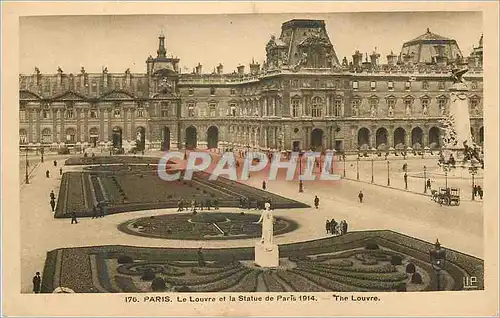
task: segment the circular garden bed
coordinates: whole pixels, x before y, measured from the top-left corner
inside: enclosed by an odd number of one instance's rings
[[[173,239],[194,240],[229,239],[254,238],[261,236],[261,224],[256,224],[260,217],[260,214],[236,213],[200,212],[196,213],[186,213],[163,215],[151,217],[146,217],[130,220],[118,225],[119,230],[128,234],[157,238]],[[274,224],[274,235],[279,235],[293,231],[298,228],[298,224],[291,220],[279,217]]]

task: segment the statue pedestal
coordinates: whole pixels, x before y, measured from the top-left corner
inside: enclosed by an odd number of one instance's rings
[[[261,267],[279,267],[279,249],[278,245],[274,244],[270,245],[266,245],[258,242],[255,246],[255,264]]]

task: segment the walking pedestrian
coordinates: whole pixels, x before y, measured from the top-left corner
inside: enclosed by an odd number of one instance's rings
[[[63,170],[61,166],[59,170],[60,175],[62,175],[63,174]]]
[[[77,217],[76,218],[76,214],[73,210],[73,212],[71,212],[71,224],[78,224]]]
[[[57,162],[55,159],[53,162],[54,167],[57,167]]]
[[[404,175],[405,189],[408,189],[408,185],[407,180],[408,182],[408,176],[406,172],[405,173]]]
[[[37,294],[38,293],[40,293],[41,285],[41,281],[40,272],[36,272],[35,276],[34,276],[32,281],[33,283],[33,292]]]
[[[330,230],[330,222],[327,218],[326,223],[326,233],[329,234]]]
[[[483,199],[483,190],[481,186],[478,186],[478,193],[481,200]]]
[[[55,195],[53,189],[50,194],[50,198],[51,200],[55,200]]]
[[[360,189],[358,196],[360,203],[363,203],[363,199],[364,195],[362,191]]]
[[[262,183],[262,189],[265,190],[266,190],[266,183],[264,180]]]
[[[346,234],[348,229],[348,225],[346,220],[343,220],[343,226],[342,230],[343,234]]]
[[[330,222],[330,232],[332,235],[336,235],[337,233],[337,227],[338,223],[336,222],[334,218],[332,218],[332,220]]]
[[[179,200],[178,203],[178,208],[177,212],[182,211],[183,211],[182,204],[182,200]]]
[[[98,213],[97,209],[95,205],[93,205],[92,214],[92,219],[96,219],[98,217]]]
[[[53,213],[55,211],[55,207],[56,203],[55,204],[55,199],[51,199],[50,202],[51,208]]]
[[[318,209],[319,207],[319,199],[317,195],[316,194],[314,201],[315,208]]]
[[[217,199],[214,199],[214,203],[213,201],[214,205],[214,209],[216,210],[219,210],[219,203]]]
[[[428,189],[431,189],[431,181],[432,180],[428,179],[426,184]]]
[[[46,173],[46,178],[49,178],[50,176],[50,171],[48,170],[47,169],[45,175]]]

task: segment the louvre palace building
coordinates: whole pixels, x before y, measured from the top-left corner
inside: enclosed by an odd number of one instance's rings
[[[148,56],[144,73],[136,74],[127,69],[118,73],[109,72],[105,67],[101,73],[87,73],[83,67],[79,74],[66,74],[60,66],[56,73],[44,74],[37,67],[32,74],[20,74],[20,146],[34,145],[48,147],[109,147],[121,148],[134,143],[140,149],[227,148],[275,150],[330,150],[353,152],[360,150],[435,149],[440,147],[440,122],[448,113],[449,89],[452,84],[451,69],[459,67],[469,67],[464,78],[469,89],[468,96],[473,140],[481,145],[483,141],[483,53],[482,36],[469,56],[463,56],[456,40],[437,35],[428,29],[402,44],[400,52],[355,52],[349,57],[338,57],[327,33],[323,20],[291,20],[282,24],[281,35],[265,42],[266,61],[261,64],[254,61],[229,72],[220,64],[207,73],[199,63],[190,73],[181,72],[178,58],[166,51],[164,35],[160,35],[156,57]]]

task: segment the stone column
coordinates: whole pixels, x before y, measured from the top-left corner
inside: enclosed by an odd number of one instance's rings
[[[372,126],[370,130],[370,148],[376,148],[376,131],[377,127],[376,126]]]
[[[273,96],[272,99],[272,116],[276,116],[276,96]]]
[[[62,142],[66,142],[65,129],[65,108],[61,108],[59,112],[60,112],[60,123],[59,140],[57,141]]]
[[[83,141],[89,142],[88,119],[89,110],[88,109],[84,109],[84,116],[83,133]]]
[[[52,115],[52,122],[53,126],[52,133],[52,142],[57,142],[57,120],[58,110],[56,109],[54,109]]]
[[[107,138],[107,132],[105,132],[104,127],[104,122],[106,115],[107,112],[106,109],[99,109],[99,141],[105,141]]]
[[[112,116],[113,108],[112,110],[111,108],[107,110],[107,115],[108,121],[107,119],[108,125],[107,129],[108,135],[107,140],[111,141],[112,133]]]
[[[264,127],[264,148],[268,148],[268,127]]]
[[[76,126],[77,124],[76,131],[76,138],[75,142],[81,142],[81,126],[80,128],[81,123],[80,118],[82,110],[80,109],[76,109]]]
[[[428,137],[429,127],[427,126],[423,126],[425,127],[422,127],[423,134],[422,135],[422,149],[427,146],[428,146]]]
[[[132,109],[131,112],[130,129],[129,133],[132,139],[132,136],[134,136],[136,121],[136,113],[135,109]],[[147,112],[145,111],[144,110],[144,114],[147,115]],[[175,133],[171,131],[171,136]]]
[[[394,147],[394,129],[391,125],[391,127],[388,127],[387,131],[388,131],[387,141],[388,143],[388,147]]]
[[[410,126],[408,126],[406,130],[406,134],[405,138],[406,148],[408,147],[412,147],[411,137],[412,131],[412,127]]]
[[[35,137],[36,142],[41,142],[41,129],[40,125],[41,115],[40,116],[41,111],[42,110],[38,109],[36,111],[36,139]]]
[[[332,107],[331,99],[331,95],[329,94],[327,94],[326,97],[326,113],[325,111],[326,116],[333,116],[334,113]]]
[[[33,133],[33,114],[34,110],[30,109],[28,111],[27,109],[28,119],[28,142],[34,142]]]
[[[127,128],[128,128],[128,110],[129,109],[125,108],[123,110],[123,139],[125,140],[129,140],[131,139],[130,132]]]

